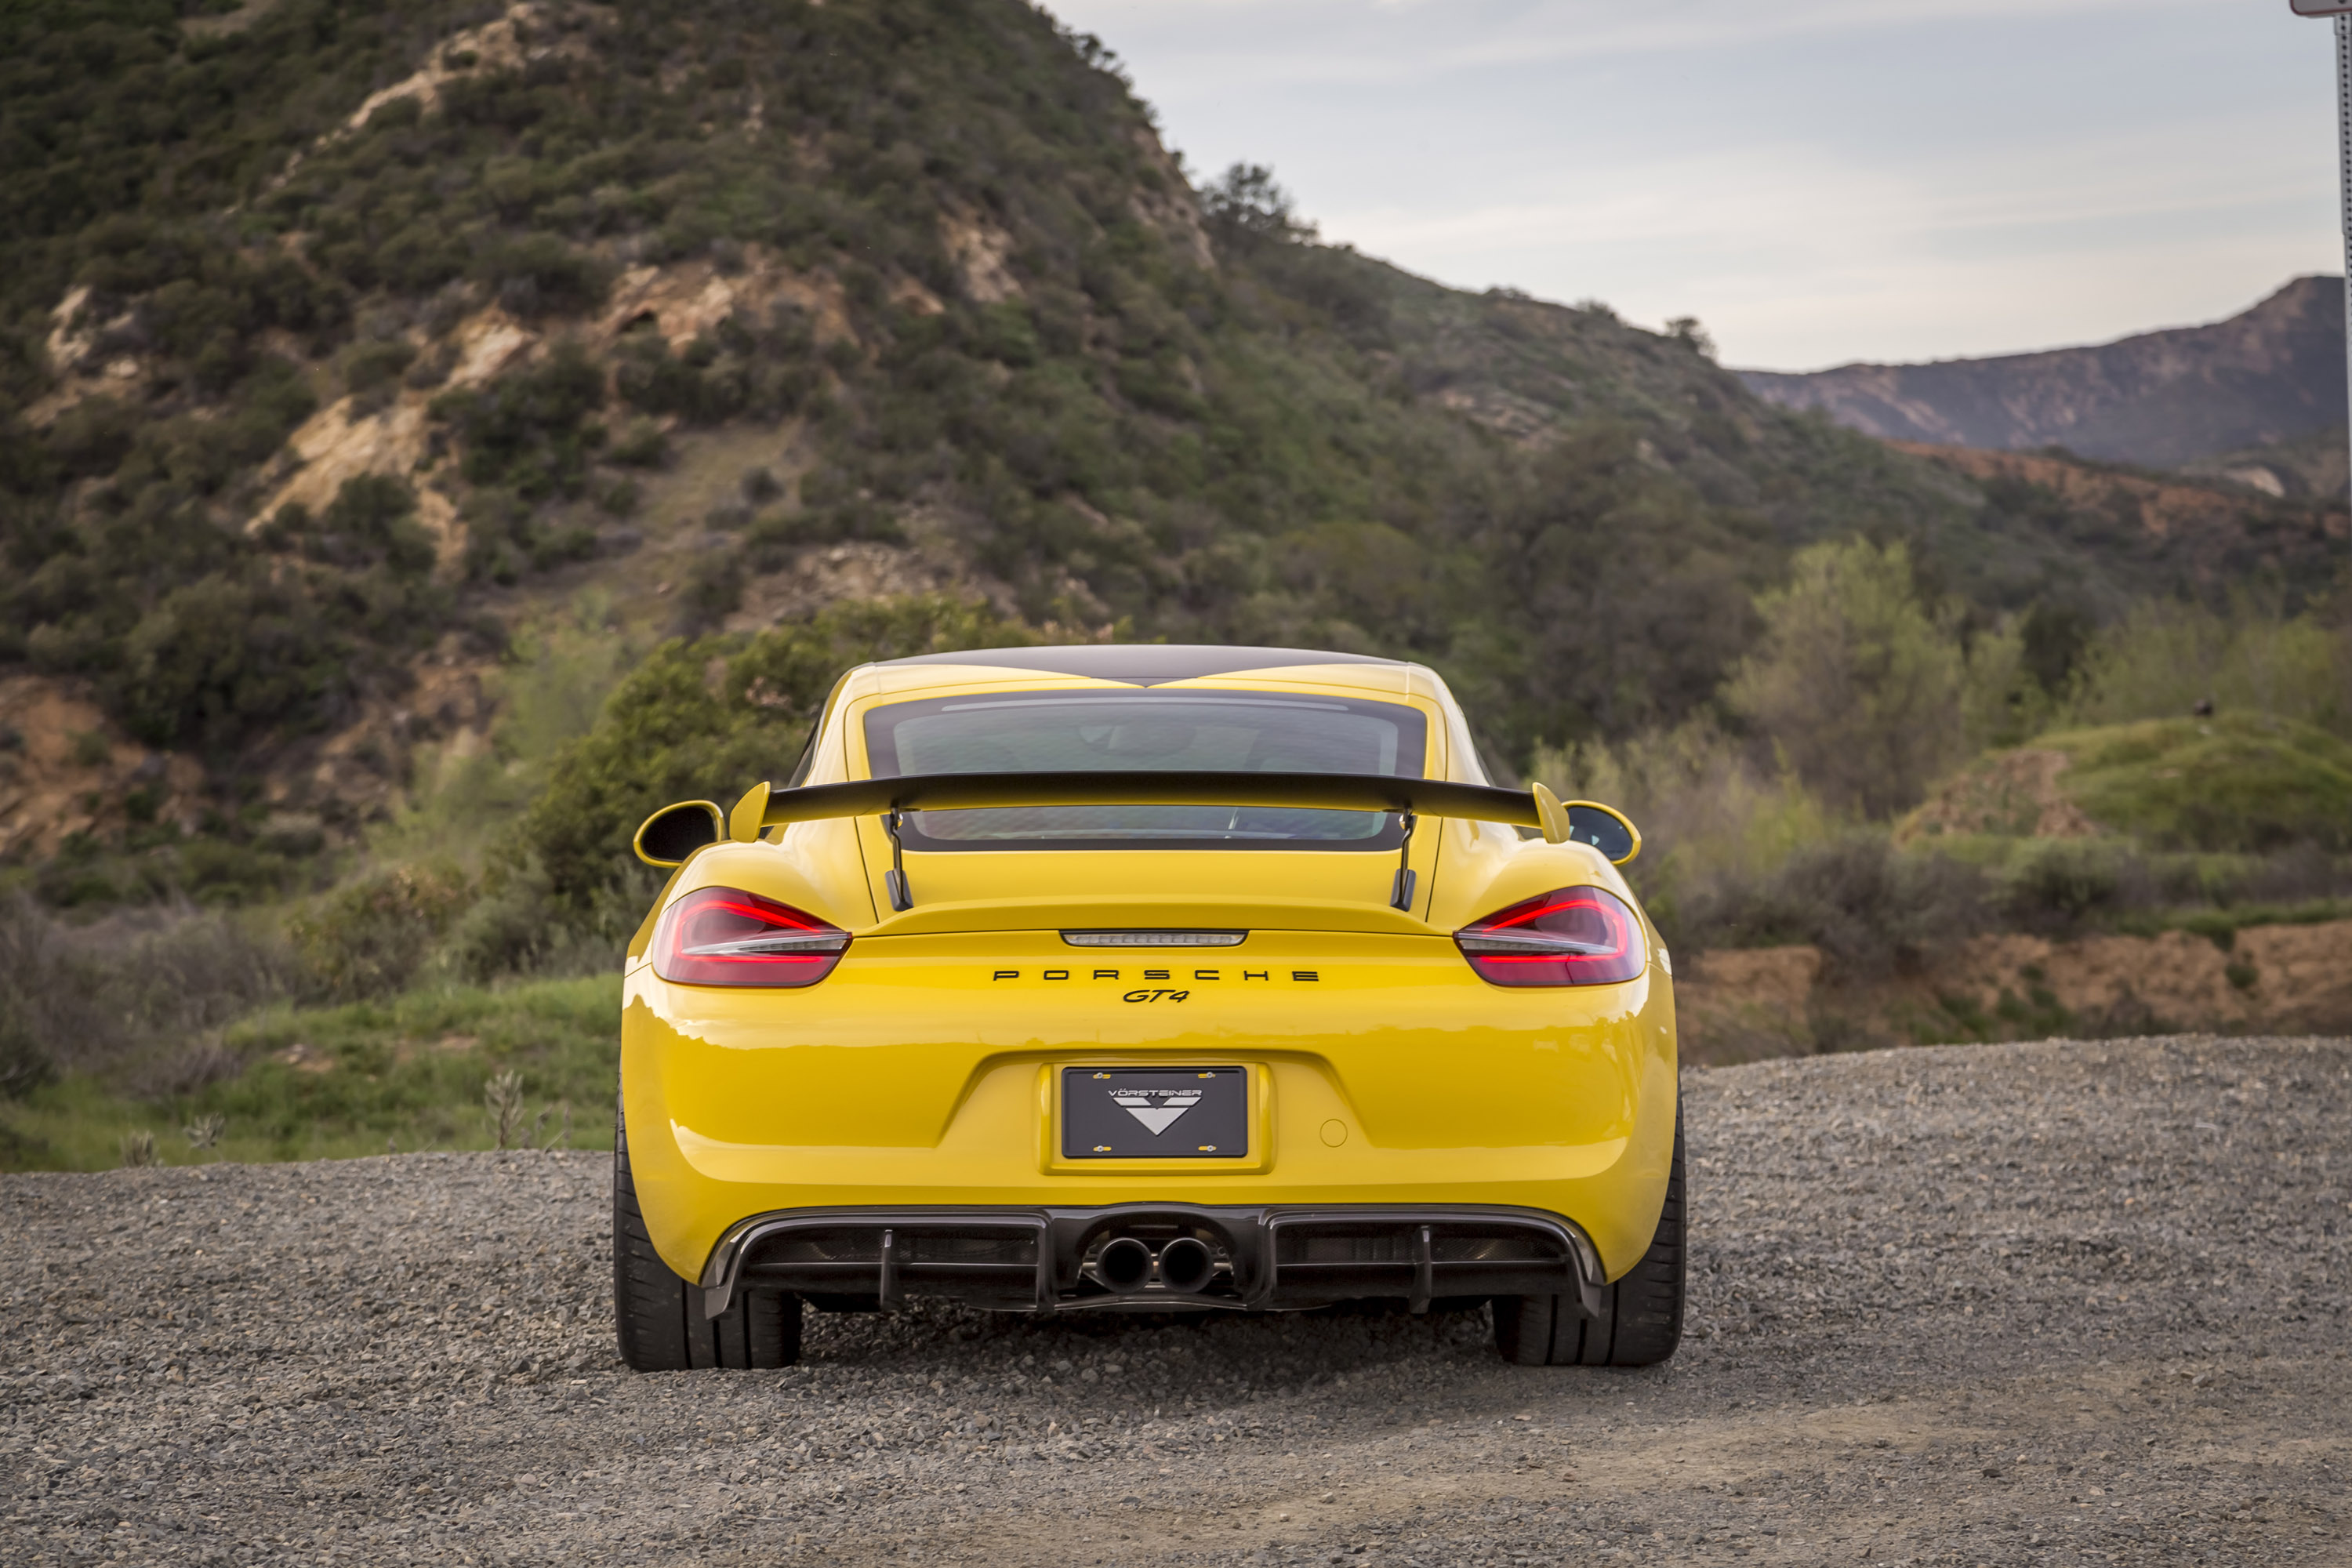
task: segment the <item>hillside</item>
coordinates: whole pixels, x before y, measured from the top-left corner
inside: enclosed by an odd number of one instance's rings
[[[2332,425],[2290,441],[2268,443],[2224,453],[2181,466],[2180,472],[2199,477],[2225,479],[2273,496],[2334,499],[2346,493],[2352,476],[2347,476],[2347,431]]]
[[[1913,842],[1948,835],[2054,838],[2120,835],[2153,849],[2252,853],[2290,848],[2341,853],[2352,847],[2352,745],[2309,725],[2265,714],[2232,714],[2204,718],[2191,716],[2044,734],[2023,748],[1989,753],[1942,784],[1900,826],[1897,837]]]
[[[1777,406],[1820,410],[1842,426],[1886,438],[2010,451],[2057,446],[2090,458],[2168,467],[2295,440],[2327,426],[2340,435],[2347,416],[2342,279],[2299,278],[2241,314],[2218,323],[2137,334],[2105,345],[1921,364],[1853,364],[1810,374],[1741,371],[1745,385]],[[2250,453],[2237,466],[2254,466]]]
[[[1701,710],[1755,632],[1751,598],[1804,542],[1855,533],[1907,541],[1926,576],[1984,620],[2056,596],[2105,616],[2144,593],[2219,588],[2250,563],[2315,585],[2342,513],[2216,479],[2196,531],[2043,474],[1992,473],[1885,446],[1758,397],[1685,339],[1640,331],[1603,310],[1448,290],[1316,238],[1261,171],[1195,189],[1107,50],[1016,0],[521,1],[252,0],[186,16],[164,0],[33,0],[0,14],[0,862],[121,855],[102,879],[43,883],[60,900],[144,889],[233,901],[299,886],[306,861],[409,799],[415,747],[482,750],[511,641],[558,607],[592,602],[614,645],[796,621],[840,601],[946,592],[1044,637],[1131,637],[1320,645],[1418,656],[1447,673],[1507,759],[1563,737],[1619,735]]]

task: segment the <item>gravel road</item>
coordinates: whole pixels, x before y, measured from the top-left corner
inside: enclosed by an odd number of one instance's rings
[[[941,1309],[811,1319],[805,1364],[783,1372],[632,1375],[616,1363],[609,1320],[607,1160],[581,1154],[415,1155],[324,1163],[1,1177],[0,1563],[2352,1563],[2346,1412],[2352,1411],[2352,1041],[2171,1039],[1903,1050],[1772,1063],[1689,1075],[1695,1263],[1690,1337],[1671,1364],[1648,1372],[1508,1369],[1492,1356],[1482,1315],[1031,1322]]]

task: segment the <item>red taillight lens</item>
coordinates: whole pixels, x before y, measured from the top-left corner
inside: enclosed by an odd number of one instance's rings
[[[1556,890],[1507,908],[1456,932],[1456,942],[1474,969],[1490,983],[1511,986],[1601,985],[1633,979],[1643,971],[1647,947],[1639,920],[1623,901],[1602,889],[1580,887]]]
[[[788,906],[750,892],[709,887],[687,895],[664,913],[653,942],[653,968],[665,982],[722,986],[799,987],[815,984],[832,972],[851,942],[848,933]]]

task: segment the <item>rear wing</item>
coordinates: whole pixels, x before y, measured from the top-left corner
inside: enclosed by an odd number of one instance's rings
[[[675,867],[698,847],[722,838],[755,842],[770,828],[794,823],[879,815],[894,843],[894,864],[887,879],[895,906],[911,908],[898,845],[899,822],[905,812],[1013,807],[1150,805],[1210,805],[1392,812],[1403,817],[1409,848],[1413,820],[1422,816],[1485,821],[1538,830],[1549,843],[1583,842],[1619,864],[1637,855],[1641,839],[1630,822],[1612,808],[1587,801],[1563,803],[1540,782],[1526,791],[1389,775],[1217,771],[1065,771],[930,774],[856,780],[778,791],[766,783],[755,784],[729,813],[708,802],[690,802],[658,812],[639,828],[635,847],[640,858],[656,866]],[[1391,900],[1399,908],[1410,908],[1413,873],[1401,865]]]
[[[798,822],[920,810],[954,810],[1027,806],[1194,805],[1360,810],[1468,818],[1545,830],[1551,842],[1566,841],[1570,827],[1560,802],[1540,784],[1527,791],[1381,775],[1195,771],[1069,771],[932,774],[852,781],[780,791],[755,784],[729,816],[730,837],[755,839],[764,828]]]

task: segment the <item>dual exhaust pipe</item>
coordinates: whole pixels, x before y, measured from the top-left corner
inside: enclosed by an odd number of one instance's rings
[[[1159,1284],[1171,1293],[1195,1294],[1209,1284],[1216,1268],[1211,1249],[1198,1239],[1184,1236],[1162,1244],[1156,1249],[1137,1237],[1122,1236],[1105,1243],[1094,1264],[1094,1273],[1103,1284],[1120,1293],[1144,1290],[1157,1270]]]

